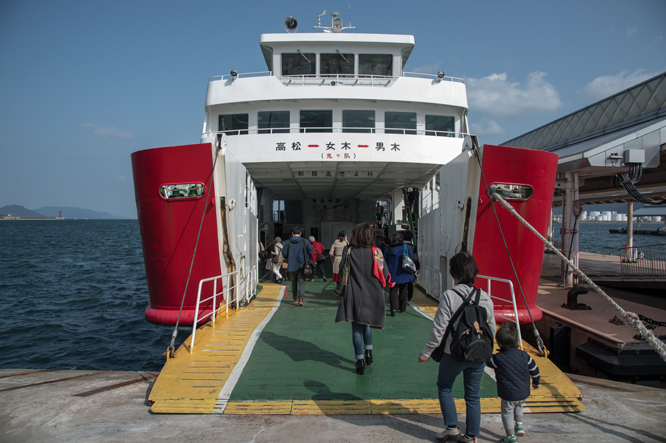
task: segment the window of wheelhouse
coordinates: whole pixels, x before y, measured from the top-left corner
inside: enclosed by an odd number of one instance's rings
[[[430,115],[426,115],[426,135],[432,136],[455,137],[455,121],[454,117],[448,116]]]
[[[359,68],[358,72],[360,76],[392,76],[392,70],[393,56],[389,54],[359,54]]]
[[[263,112],[258,112],[258,134],[277,133],[289,133],[289,122],[290,116],[289,111],[267,111]],[[285,128],[287,129],[280,129]]]
[[[230,114],[226,115],[219,115],[219,131],[225,134],[229,135],[248,134],[248,114]]]
[[[332,110],[300,110],[300,132],[332,132]]]
[[[398,112],[385,112],[385,133],[396,134],[401,134],[416,135],[416,113]]]
[[[285,53],[281,54],[282,62],[282,76],[293,75],[316,75],[316,53],[304,53],[300,52],[294,53]]]
[[[343,54],[339,52],[334,54],[320,54],[320,76],[346,75],[354,76],[354,54]]]
[[[375,133],[375,111],[344,110],[342,111],[343,126],[343,132],[350,133]]]

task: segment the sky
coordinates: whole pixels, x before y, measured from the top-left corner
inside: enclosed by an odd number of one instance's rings
[[[299,32],[309,32],[316,23],[316,16],[326,10],[322,25],[330,25],[330,12],[339,12],[346,27],[351,7],[351,24],[364,33],[412,34],[416,44],[404,71],[436,74],[441,69],[448,76],[463,78],[467,87],[471,128],[482,144],[499,144],[666,71],[666,0],[458,1],[374,1],[352,2],[288,1],[134,1],[0,0],[0,190],[0,206],[15,204],[34,209],[44,206],[74,206],[136,218],[130,154],[138,150],[199,142],[204,118],[204,102],[208,78],[235,70],[242,73],[267,70],[258,42],[261,33],[284,33],[284,19],[291,15],[299,21]]]

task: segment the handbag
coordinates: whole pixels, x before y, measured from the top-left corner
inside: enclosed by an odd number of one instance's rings
[[[335,296],[342,296],[344,292],[344,289],[348,281],[350,270],[350,254],[352,248],[346,247],[345,263],[340,273],[340,281],[337,286],[334,292]]]
[[[409,255],[408,245],[403,244],[402,265],[402,269],[407,272],[411,274],[415,274],[416,272],[416,267],[413,260]]]
[[[281,258],[277,255],[276,255],[272,257],[272,263],[274,264],[278,264],[279,262],[279,258]]]
[[[304,257],[304,264],[303,271],[305,276],[308,277],[313,275],[314,271],[314,263],[313,261],[308,259],[306,251],[305,243],[305,239],[303,238],[302,237],[302,242]]]
[[[324,255],[320,254],[318,254],[317,259],[317,263],[321,263],[325,261],[326,257]]]

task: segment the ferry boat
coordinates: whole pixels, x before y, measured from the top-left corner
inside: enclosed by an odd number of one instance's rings
[[[490,198],[490,188],[502,194],[525,219],[545,235],[549,222],[558,156],[547,152],[478,144],[469,127],[465,80],[440,73],[408,73],[404,69],[416,43],[412,35],[359,33],[334,12],[330,26],[321,26],[321,14],[313,32],[297,33],[297,20],[287,17],[284,33],[262,34],[259,41],[267,71],[246,73],[227,65],[230,73],[209,78],[201,143],[143,150],[132,154],[134,183],[150,299],[145,315],[148,322],[165,325],[202,323],[223,299],[232,308],[246,301],[259,279],[258,245],[280,235],[286,237],[294,225],[329,247],[340,230],[350,231],[358,222],[371,221],[390,236],[396,230],[411,229],[416,233],[421,270],[416,282],[435,298],[454,283],[448,274],[448,258],[462,249],[474,253],[483,276],[476,281],[485,288],[492,280],[496,314],[522,324],[541,319],[541,311],[534,305],[545,245]],[[417,190],[416,207],[410,207],[409,194]],[[216,294],[204,302],[202,291]],[[386,211],[385,221],[376,215]]]

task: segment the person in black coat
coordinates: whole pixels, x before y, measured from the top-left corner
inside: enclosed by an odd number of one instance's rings
[[[384,262],[383,255],[380,249],[374,246],[375,242],[375,229],[368,223],[360,223],[353,230],[350,244],[343,253],[340,268],[340,273],[343,280],[340,284],[345,284],[336,317],[335,322],[352,321],[352,338],[356,359],[356,372],[363,376],[366,366],[373,362],[372,349],[372,328],[382,329],[385,324],[385,302],[384,287],[388,279],[388,269]],[[344,279],[344,268],[349,261],[349,273],[346,285]]]

